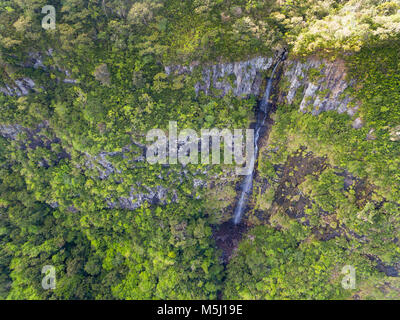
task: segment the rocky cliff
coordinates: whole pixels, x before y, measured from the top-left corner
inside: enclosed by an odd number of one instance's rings
[[[346,89],[355,84],[346,81],[346,73],[343,61],[339,60],[331,62],[312,57],[304,61],[288,59],[281,64],[281,83],[279,87],[278,102],[291,104],[300,102],[299,109],[303,112],[310,112],[315,115],[328,110],[335,110],[341,113],[346,112],[352,116],[357,112],[357,106],[352,106],[351,99],[346,93]],[[199,72],[201,80],[194,85],[196,93],[204,92],[205,94],[223,96],[229,94],[243,98],[247,98],[253,95],[259,97],[261,93],[264,80],[268,75],[277,61],[277,57],[257,57],[249,60],[236,62],[202,66],[196,63],[188,67],[180,66],[170,66],[165,68],[165,72],[171,77]],[[109,202],[110,207],[118,206],[132,210],[140,206],[144,201],[164,203],[168,190],[161,186],[146,192],[138,192],[133,185],[129,198],[120,198],[119,203]],[[117,171],[105,156],[115,156],[116,154],[103,152],[94,156],[86,154],[88,168],[97,168],[99,179],[107,179],[109,175]],[[23,131],[38,134],[40,128],[34,130],[23,128],[17,124],[0,124],[0,135],[9,139],[16,139],[18,134]],[[28,94],[28,88],[20,88],[20,92],[10,88],[7,92],[1,91],[6,94]],[[43,67],[40,58],[36,57],[30,64],[36,67]],[[29,88],[35,85],[28,80]],[[143,155],[139,161],[144,161]]]
[[[331,61],[323,60],[315,57],[311,57],[304,61],[296,60],[286,60],[284,67],[279,103],[293,104],[297,98],[300,102],[299,109],[303,112],[310,112],[315,116],[325,111],[334,110],[340,113],[347,112],[350,116],[354,116],[358,109],[358,105],[354,103],[347,92],[347,89],[355,84],[354,81],[346,81],[347,74],[344,61],[340,60]]]
[[[310,112],[315,115],[328,110],[334,110],[340,113],[347,112],[351,117],[356,114],[358,107],[352,100],[347,92],[348,88],[354,85],[353,81],[347,81],[345,63],[341,60],[329,61],[315,57],[310,57],[303,61],[296,59],[287,59],[282,65],[282,75],[278,103],[294,104],[299,98],[300,103],[299,108],[302,112]],[[194,85],[197,94],[201,91],[207,94],[222,96],[229,94],[239,97],[259,96],[261,92],[263,81],[277,61],[277,57],[257,57],[249,60],[230,63],[223,63],[212,65],[201,66],[195,63],[188,67],[182,66],[169,66],[165,68],[166,74],[172,76],[192,73],[200,68],[201,80]]]
[[[182,66],[169,66],[165,68],[166,75],[178,75],[191,73],[200,68],[201,69],[202,81],[196,83],[195,87],[196,95],[202,90],[206,95],[211,94],[215,90],[220,90],[218,96],[223,96],[231,92],[236,96],[245,97],[252,95],[258,96],[260,93],[260,87],[265,76],[265,73],[273,67],[274,61],[276,59],[264,57],[257,57],[249,60],[230,63],[223,63],[212,65],[201,66],[195,63],[188,67]]]

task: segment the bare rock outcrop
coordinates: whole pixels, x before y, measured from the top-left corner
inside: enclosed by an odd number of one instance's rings
[[[278,102],[291,104],[296,102],[296,98],[300,98],[299,109],[303,112],[311,112],[314,116],[331,109],[341,113],[347,112],[351,117],[357,113],[358,105],[352,101],[347,89],[355,84],[351,81],[347,81],[345,64],[343,60],[328,61],[317,57],[309,57],[303,61],[295,59],[286,59],[282,65],[282,80],[286,85],[281,87]],[[224,96],[231,92],[234,96],[247,98],[252,95],[259,96],[263,80],[274,66],[277,61],[277,57],[258,57],[248,60],[229,63],[221,63],[213,65],[200,65],[194,62],[189,66],[169,66],[165,68],[166,75],[175,76],[186,74],[190,74],[200,68],[202,80],[195,84],[196,95],[202,90],[206,95]]]
[[[310,57],[306,61],[294,60],[286,60],[284,67],[283,76],[286,86],[280,96],[280,102],[290,104],[295,103],[296,97],[300,96],[300,102],[299,109],[303,112],[310,112],[315,116],[325,111],[334,110],[340,113],[346,112],[352,117],[358,109],[357,105],[351,106],[351,98],[346,90],[354,84],[351,80],[349,83],[346,79],[346,69],[343,61],[338,59],[333,62],[314,57]]]
[[[195,89],[197,95],[201,90],[207,95],[212,94],[213,90],[217,90],[217,96],[224,96],[231,92],[236,96],[246,98],[252,95],[258,96],[260,93],[261,85],[264,77],[263,74],[273,67],[274,59],[270,57],[257,57],[249,60],[229,63],[223,63],[212,65],[199,66],[196,62],[189,67],[183,66],[169,66],[165,68],[166,75],[178,75],[192,73],[197,68],[201,68],[202,80],[195,84]]]

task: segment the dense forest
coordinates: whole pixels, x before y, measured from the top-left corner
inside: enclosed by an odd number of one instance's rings
[[[366,0],[0,0],[0,299],[400,299],[400,0]],[[287,52],[287,60],[280,63],[274,82],[268,131],[260,145],[252,195],[241,226],[230,225],[242,177],[234,174],[236,164],[151,164],[145,160],[147,131],[155,128],[167,131],[170,121],[176,121],[180,129],[246,129],[252,126],[259,95],[238,96],[213,87],[207,92],[195,89],[204,81],[202,68],[266,56],[276,63],[277,52]],[[332,64],[348,85],[339,96],[354,113],[314,109],[305,97],[314,85],[313,100],[329,96],[331,78],[324,73]],[[55,266],[56,287],[47,291],[42,285],[43,266]],[[322,61],[296,79],[298,90],[292,95],[294,82],[286,75],[297,71],[296,65],[307,65],[310,61]],[[47,4],[55,8],[55,28],[43,28],[43,9]],[[356,286],[349,288],[343,285],[344,266],[352,266],[356,271]],[[227,248],[221,241],[221,232],[236,239]],[[266,79],[272,76],[270,67],[256,75]],[[171,66],[193,72],[167,72]],[[238,80],[227,77],[227,84]]]

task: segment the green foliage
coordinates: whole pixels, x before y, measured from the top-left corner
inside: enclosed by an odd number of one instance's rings
[[[333,170],[326,170],[316,178],[311,176],[300,186],[300,190],[302,190],[304,194],[306,194],[310,196],[320,208],[328,212],[333,212],[337,208],[339,203],[344,201],[343,196],[341,192],[344,186],[344,178],[339,176],[335,174]]]
[[[344,290],[341,285],[342,277],[340,273],[343,266],[349,264],[357,267],[359,279],[365,277],[364,272],[371,271],[367,261],[358,255],[338,249],[334,242],[304,242],[299,245],[294,237],[288,233],[279,232],[263,226],[254,228],[240,245],[237,255],[233,258],[229,266],[225,290],[225,298],[230,299],[316,299],[343,299],[349,297],[354,292]]]
[[[36,83],[33,91],[24,97],[0,95],[0,124],[21,125],[13,140],[0,138],[0,299],[216,299],[219,291],[227,298],[254,299],[335,299],[350,296],[340,288],[340,268],[347,263],[357,266],[365,295],[379,296],[375,289],[382,285],[366,255],[372,255],[389,264],[397,260],[400,253],[395,240],[399,225],[400,179],[400,150],[396,136],[400,122],[399,97],[400,78],[397,34],[399,19],[398,2],[321,0],[259,1],[235,0],[79,1],[75,0],[53,1],[57,13],[56,30],[44,30],[41,26],[43,0],[4,1],[0,3],[0,87],[12,86],[16,80],[28,77]],[[296,111],[303,87],[292,106],[279,106],[270,142],[277,151],[259,164],[259,175],[271,185],[267,192],[256,194],[258,209],[266,211],[274,209],[280,167],[289,155],[304,146],[316,155],[327,156],[330,167],[318,176],[310,175],[298,187],[310,202],[302,221],[294,221],[281,208],[272,215],[270,224],[286,231],[276,231],[264,226],[251,230],[225,271],[212,238],[212,226],[227,219],[221,215],[234,202],[236,178],[229,177],[232,167],[191,165],[185,167],[153,165],[138,160],[143,156],[146,131],[154,128],[167,129],[169,120],[177,121],[179,128],[248,128],[256,98],[244,100],[229,94],[222,98],[195,93],[194,85],[200,78],[199,69],[191,74],[168,76],[163,68],[168,65],[243,59],[256,55],[267,55],[283,47],[293,48],[292,53],[302,55],[318,50],[336,55],[344,51],[358,52],[346,57],[350,77],[359,84],[348,92],[358,101],[365,128],[352,130],[350,116],[327,112],[316,117]],[[337,173],[345,171],[373,186],[372,196],[359,196],[355,187],[344,188],[344,178]],[[314,239],[314,229],[328,224],[340,230],[342,236],[325,242]],[[56,266],[57,288],[52,291],[42,290],[43,265]],[[135,200],[158,188],[166,190],[163,199],[146,200],[133,207]],[[195,178],[217,183],[216,188],[193,188]],[[321,69],[311,69],[309,79],[317,82]],[[376,140],[364,139],[373,128]],[[39,58],[45,67],[34,67]]]

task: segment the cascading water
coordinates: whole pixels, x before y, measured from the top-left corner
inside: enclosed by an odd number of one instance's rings
[[[249,169],[251,173],[245,177],[242,183],[241,192],[237,205],[234,212],[234,224],[236,225],[240,223],[243,214],[246,206],[247,201],[252,191],[252,187],[254,175],[254,168],[256,160],[258,153],[258,141],[260,137],[261,130],[263,127],[267,118],[269,111],[270,105],[269,101],[271,93],[274,76],[277,69],[280,63],[284,57],[285,53],[284,53],[275,66],[271,75],[271,76],[268,80],[266,88],[264,95],[262,99],[259,103],[259,111],[257,115],[257,120],[255,129],[254,140],[254,153],[250,160]]]

